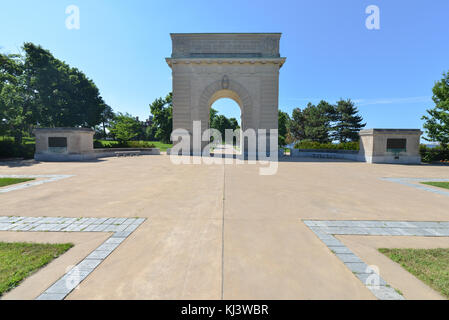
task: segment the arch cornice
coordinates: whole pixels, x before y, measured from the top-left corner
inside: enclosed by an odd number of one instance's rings
[[[237,59],[233,58],[176,58],[166,58],[167,64],[171,67],[176,64],[206,65],[217,64],[224,64],[228,65],[237,64],[247,64],[251,65],[258,64],[272,64],[279,65],[279,68],[281,68],[285,62],[287,58],[241,58]]]

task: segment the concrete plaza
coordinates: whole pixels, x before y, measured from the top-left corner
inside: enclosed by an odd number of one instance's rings
[[[280,161],[277,175],[259,176],[259,165],[173,165],[167,155],[129,158],[112,158],[89,162],[59,163],[38,163],[33,161],[0,165],[0,175],[61,175],[67,178],[0,194],[0,216],[59,217],[138,217],[147,219],[69,295],[67,299],[375,299],[375,297],[305,224],[302,220],[449,221],[449,196],[382,179],[393,178],[449,179],[449,167],[425,165],[385,165],[333,160],[304,159],[293,161]],[[356,236],[346,235],[337,237],[367,262],[379,266],[382,277],[410,299],[437,299],[442,297],[375,251],[379,247],[447,247],[449,237],[412,237]],[[87,256],[96,245],[105,239],[105,234],[76,234],[0,231],[0,241],[74,242],[75,247],[12,290],[4,298],[34,299],[63,274],[68,264],[75,264]]]

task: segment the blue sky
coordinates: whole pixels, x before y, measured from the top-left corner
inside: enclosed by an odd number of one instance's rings
[[[49,50],[58,58],[84,71],[97,84],[105,101],[117,111],[128,112],[142,118],[148,118],[150,103],[157,97],[164,96],[171,91],[171,71],[164,59],[171,54],[170,32],[282,32],[281,53],[288,60],[281,70],[279,108],[290,113],[294,107],[304,107],[309,101],[315,103],[322,99],[333,102],[341,98],[352,98],[356,103],[369,128],[422,128],[421,118],[427,108],[432,107],[432,86],[449,67],[449,0],[420,1],[340,0],[279,1],[268,3],[252,0],[203,1],[95,0],[70,1],[54,0],[17,0],[11,1],[1,0],[0,13],[0,47],[2,52],[17,52],[24,41],[34,42]],[[368,30],[365,26],[367,5],[377,5],[380,9],[380,30]],[[80,30],[68,30],[65,25],[67,6],[74,4],[80,8]],[[236,104],[228,100],[220,100],[213,106],[227,116],[240,117],[240,111]]]

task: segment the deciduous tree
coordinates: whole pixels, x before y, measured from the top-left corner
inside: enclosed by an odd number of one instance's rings
[[[153,124],[152,122],[153,129],[152,129],[155,134],[155,138],[165,143],[170,143],[170,137],[173,130],[172,117],[172,93],[170,93],[164,98],[159,98],[154,101],[150,106],[151,113],[153,116]]]
[[[427,136],[426,140],[439,142],[443,147],[447,148],[449,144],[449,72],[447,73],[443,73],[443,78],[439,81],[436,82],[433,88],[433,100],[435,104],[434,108],[427,110],[428,115],[421,117],[425,121],[424,126]]]
[[[25,52],[25,61],[24,65],[27,82],[27,86],[35,94],[34,99],[37,105],[35,111],[38,115],[38,121],[40,125],[51,127],[94,127],[101,122],[101,115],[106,106],[94,82],[90,79],[82,72],[76,68],[73,68],[64,62],[55,58],[49,51],[31,43],[25,43],[23,48]]]
[[[290,119],[289,114],[280,110],[278,112],[278,145],[282,147],[286,145],[287,137],[289,130]]]
[[[34,97],[34,92],[29,88],[27,78],[24,68],[24,59],[19,55],[10,55],[0,54],[0,131],[4,134],[12,135],[17,144],[22,144],[23,131],[30,131],[29,128],[36,119],[37,113],[35,109],[36,105]]]
[[[115,114],[113,110],[109,105],[105,105],[105,107],[101,114],[101,119],[103,139],[107,137],[106,127],[109,127],[114,119],[115,118]]]
[[[133,139],[138,136],[141,130],[141,123],[134,117],[126,113],[126,114],[119,113],[119,114],[115,116],[114,120],[112,122],[111,129],[111,133],[118,141],[125,142]]]

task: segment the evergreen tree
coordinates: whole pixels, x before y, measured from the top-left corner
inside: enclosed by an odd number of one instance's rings
[[[290,122],[289,128],[289,132],[293,141],[293,142],[298,141],[305,139],[306,135],[305,134],[305,116],[303,112],[300,108],[295,108],[292,113],[292,118]]]
[[[363,118],[358,114],[358,110],[350,99],[346,100],[341,99],[341,100],[337,102],[336,111],[336,121],[334,138],[340,142],[355,141],[359,141],[359,131],[366,126],[366,123],[363,123]]]
[[[316,106],[310,103],[308,105],[303,111],[303,115],[305,120],[304,126],[305,132],[305,139],[322,143],[332,142],[331,136],[331,132],[333,129],[332,123],[335,119],[335,114],[336,114],[334,106],[325,101],[320,101],[320,103]]]

